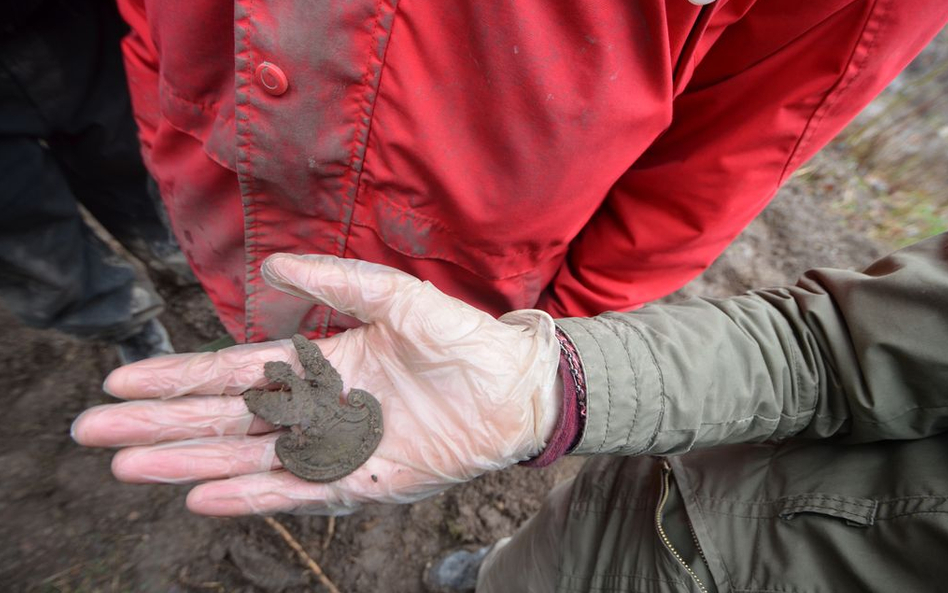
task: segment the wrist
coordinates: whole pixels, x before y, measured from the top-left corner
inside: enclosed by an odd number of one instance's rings
[[[520,396],[530,400],[521,400],[520,405],[529,406],[531,413],[523,417],[525,424],[521,426],[520,443],[520,458],[536,456],[543,449],[555,433],[562,403],[562,382],[559,372],[560,349],[555,323],[550,315],[540,310],[518,310],[503,315],[499,319],[502,323],[519,327],[522,335],[527,339],[520,342],[518,358],[529,362],[529,380],[522,384]],[[522,389],[527,385],[531,385],[532,389]]]
[[[539,451],[543,451],[555,435],[562,415],[564,382],[561,374],[558,369],[551,389],[543,395],[537,407],[539,416],[537,434],[541,436],[539,444]]]
[[[521,463],[530,467],[545,467],[573,449],[578,441],[583,429],[586,415],[585,396],[585,378],[573,345],[565,334],[557,329],[556,334],[560,349],[560,357],[555,390],[560,400],[557,408],[557,419],[552,433],[544,443],[538,455]]]

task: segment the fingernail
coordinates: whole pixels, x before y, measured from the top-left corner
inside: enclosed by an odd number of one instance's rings
[[[129,381],[127,367],[120,367],[109,373],[103,383],[102,388],[105,393],[113,397],[125,400],[127,388]]]
[[[102,387],[101,387],[104,392],[110,396],[115,397],[115,395],[112,391],[108,386],[109,381],[112,376],[112,373],[110,373],[103,382]]]
[[[77,427],[80,421],[87,412],[82,412],[72,423],[70,429],[70,436],[75,443],[79,444],[83,444],[79,440],[77,436]]]

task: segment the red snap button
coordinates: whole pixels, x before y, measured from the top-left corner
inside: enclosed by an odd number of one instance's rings
[[[288,80],[282,69],[274,64],[265,61],[256,68],[255,77],[257,81],[267,93],[276,96],[284,94],[288,87]]]

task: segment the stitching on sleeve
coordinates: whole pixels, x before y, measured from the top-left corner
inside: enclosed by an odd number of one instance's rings
[[[791,416],[787,414],[792,420],[789,433],[783,436],[790,437],[805,429],[812,419],[814,413],[817,408],[822,386],[821,374],[817,371],[815,392],[812,396],[807,409],[803,410],[797,410],[796,414]],[[798,341],[791,327],[787,340],[789,347],[791,368],[795,391],[803,396],[803,382],[801,376],[801,365],[800,361],[803,357],[802,351],[798,346]],[[781,334],[787,335],[786,328],[781,327]],[[794,298],[793,300],[799,311],[799,305]],[[780,319],[786,322],[786,318],[781,315]],[[802,336],[804,342],[807,336]],[[781,416],[785,415],[782,411]]]
[[[632,375],[633,381],[632,385],[635,402],[635,408],[629,430],[625,438],[625,445],[628,446],[632,437],[632,431],[636,428],[639,411],[642,405],[642,401],[640,392],[638,388],[638,378],[629,348],[624,348],[626,353],[629,364],[629,368]],[[603,321],[603,325],[607,327],[616,337],[620,344],[624,345],[624,341],[622,337],[611,324],[607,324]]]
[[[605,353],[598,341],[588,330],[584,328],[587,332],[592,340],[596,345],[603,359],[603,366],[606,374],[608,399],[607,404],[608,408],[605,429],[602,441],[595,452],[598,453],[602,451],[608,438],[611,420],[612,408],[612,373],[609,371]],[[602,325],[605,325],[603,321],[597,318],[592,318],[592,320]],[[587,394],[587,403],[589,399]]]
[[[660,388],[660,407],[659,416],[656,422],[655,427],[647,443],[640,449],[629,454],[631,455],[637,455],[652,448],[657,440],[664,417],[667,397],[664,379],[662,372],[653,351],[639,328],[634,325],[627,323],[629,327],[643,344],[655,369],[659,380]]]
[[[791,372],[792,382],[791,386],[792,390],[791,397],[794,391],[800,394],[802,384],[795,345],[796,339],[793,331],[787,332],[781,324],[780,332],[787,341],[789,352],[789,360]],[[788,436],[795,433],[796,426],[799,419],[799,415],[795,415],[792,420]],[[775,427],[775,430],[779,430],[781,424],[778,422]],[[785,402],[781,402],[781,410],[785,408]],[[786,321],[782,316],[780,321]],[[779,438],[783,435],[773,435]]]
[[[607,405],[609,409],[607,412],[607,430],[603,437],[603,441],[599,445],[593,453],[598,453],[602,451],[608,434],[608,416],[611,412],[611,375],[608,370],[605,355],[598,341],[588,329],[583,324],[578,323],[569,331],[574,331],[578,330],[585,333],[589,339],[596,347],[599,352],[603,362],[602,366],[605,373],[607,384],[607,392],[608,398]],[[590,395],[590,386],[589,376],[581,352],[577,346],[577,349],[586,379],[587,395],[586,399],[587,403],[587,425],[583,433],[581,444],[584,442],[588,434],[588,426],[589,420],[592,415],[593,404]]]
[[[700,422],[697,427],[675,428],[666,428],[662,430],[665,432],[693,432],[703,427],[739,425],[756,420],[760,420],[772,424],[779,424],[779,418],[770,418],[757,414],[741,418],[728,420],[717,422]]]

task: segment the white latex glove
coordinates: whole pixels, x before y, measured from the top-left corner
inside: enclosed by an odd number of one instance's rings
[[[284,512],[346,513],[366,502],[402,503],[421,499],[490,470],[497,470],[537,454],[551,435],[560,407],[557,383],[559,352],[552,318],[540,311],[518,311],[497,319],[437,290],[432,284],[385,266],[327,256],[276,254],[265,261],[262,271],[268,284],[291,295],[320,302],[363,321],[364,326],[315,342],[341,375],[346,387],[368,390],[382,403],[384,435],[374,454],[362,467],[337,482],[322,484],[307,482],[282,469],[273,449],[279,433],[247,410],[240,393],[269,383],[262,375],[265,361],[287,360],[299,374],[302,369],[290,340],[232,347],[215,353],[181,354],[147,360],[116,369],[103,386],[113,396],[134,401],[90,408],[73,425],[73,439],[86,446],[124,447],[115,457],[111,468],[118,479],[131,482],[205,482],[190,491],[187,506],[194,512],[212,515]]]

